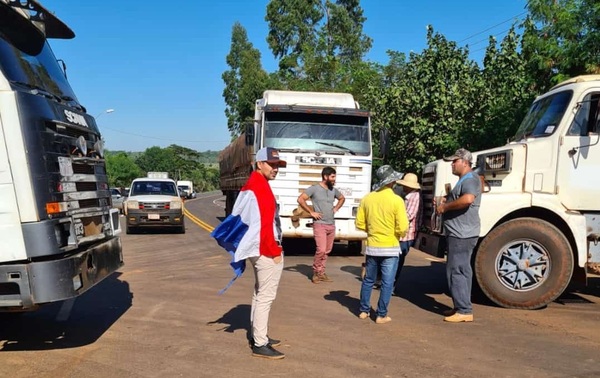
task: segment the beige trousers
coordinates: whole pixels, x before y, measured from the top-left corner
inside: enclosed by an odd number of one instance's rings
[[[268,344],[268,323],[271,306],[276,297],[277,291],[284,265],[282,256],[281,261],[277,264],[272,258],[263,256],[253,257],[249,259],[253,266],[255,277],[255,285],[251,309],[251,324],[254,343],[257,346],[262,346]]]

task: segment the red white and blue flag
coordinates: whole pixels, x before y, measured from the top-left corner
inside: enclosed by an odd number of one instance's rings
[[[211,236],[232,256],[230,264],[234,271],[234,278],[219,293],[221,294],[227,290],[237,278],[241,276],[245,269],[245,259],[252,257],[257,257],[262,254],[271,257],[280,255],[281,247],[276,243],[277,227],[275,221],[275,213],[276,205],[274,196],[266,179],[257,172],[253,172],[245,186],[241,190],[232,209],[232,213],[218,226],[211,232]]]

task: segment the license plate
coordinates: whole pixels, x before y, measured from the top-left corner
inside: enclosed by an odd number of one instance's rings
[[[148,214],[148,219],[151,220],[158,220],[160,219],[160,215],[158,214]]]

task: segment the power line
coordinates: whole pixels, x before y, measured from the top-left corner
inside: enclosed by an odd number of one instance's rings
[[[183,140],[166,138],[156,137],[144,135],[133,133],[123,131],[104,126],[100,127],[103,129],[108,129],[112,131],[120,133],[139,137],[158,140],[178,142],[199,143],[229,143],[230,141],[231,140],[226,141],[222,140],[205,140],[201,141],[187,140]]]
[[[474,37],[482,34],[496,27],[506,23],[528,13],[529,12],[525,11],[510,18],[486,29],[476,33],[458,42],[459,43],[461,43]]]
[[[489,41],[489,35],[488,37],[477,41],[471,44],[466,44],[470,47],[471,47],[480,43],[487,41]],[[493,35],[493,37],[496,37],[508,32],[508,31],[512,30],[510,28],[505,30],[504,30],[498,33]]]

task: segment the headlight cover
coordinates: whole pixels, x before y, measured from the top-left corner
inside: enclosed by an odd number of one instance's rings
[[[139,204],[138,201],[133,200],[129,200],[127,201],[126,201],[128,210],[129,209],[137,209],[139,208]]]
[[[182,201],[171,201],[170,204],[170,208],[173,209],[181,209],[182,207]]]

